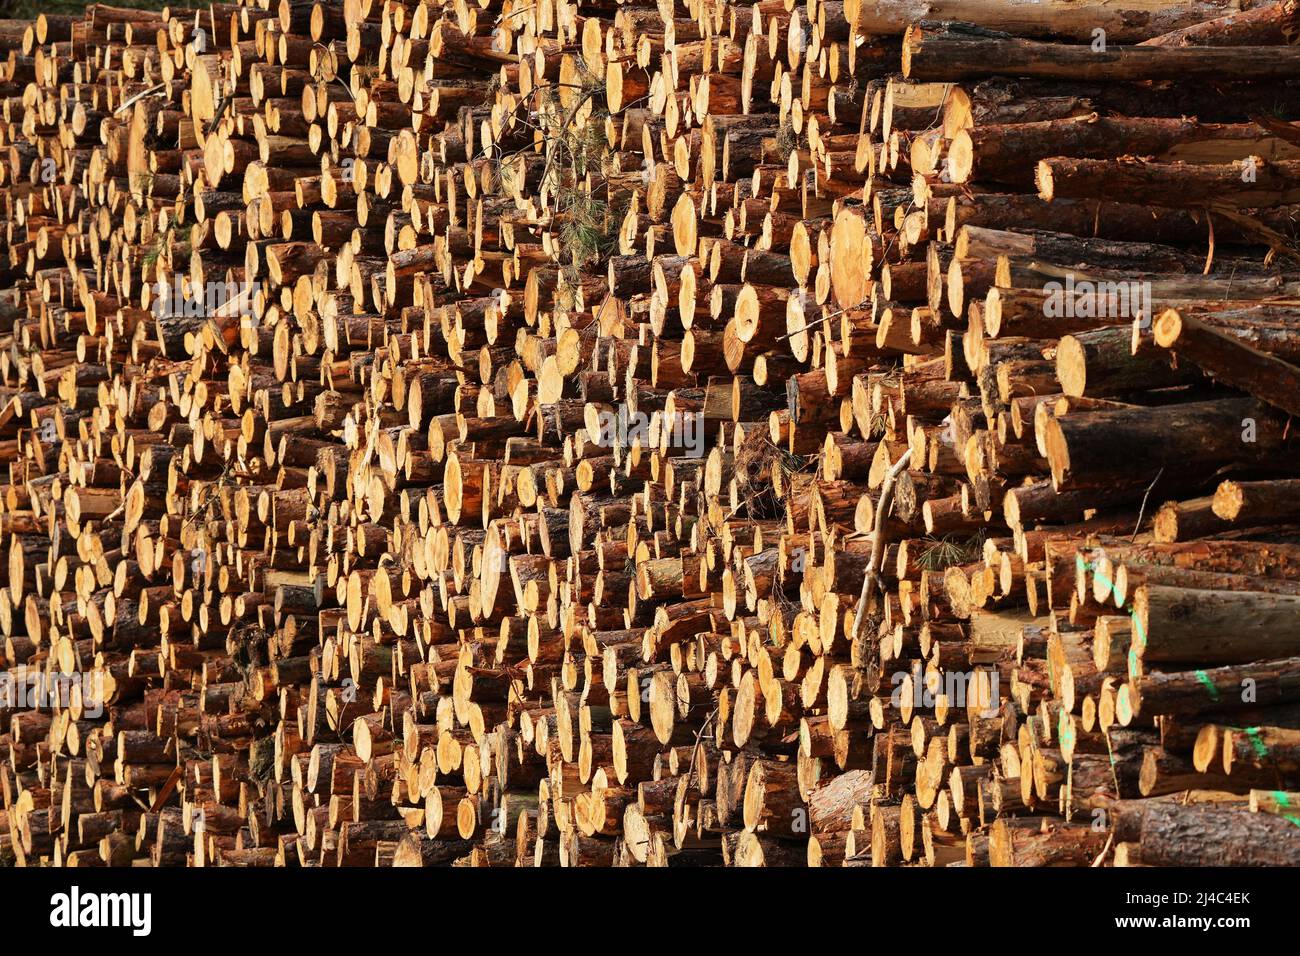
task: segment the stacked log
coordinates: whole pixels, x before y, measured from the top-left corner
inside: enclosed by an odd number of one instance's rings
[[[1295,1],[1127,0],[1123,3],[595,2],[287,0],[148,12],[93,4],[83,15],[0,22],[0,182],[7,253],[0,265],[0,547],[2,861],[31,866],[783,866],[1296,865],[1300,855],[1300,443],[1290,417],[1300,412],[1300,52]]]

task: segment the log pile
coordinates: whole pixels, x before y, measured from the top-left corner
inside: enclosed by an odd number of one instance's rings
[[[1300,864],[1300,399],[1300,18],[1295,0],[1124,0],[1116,2],[607,0],[259,0],[148,12],[93,4],[83,16],[0,22],[0,406],[1,862],[32,866],[995,866]]]

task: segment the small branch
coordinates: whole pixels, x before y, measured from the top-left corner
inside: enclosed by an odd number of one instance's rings
[[[349,96],[353,103],[355,104],[356,100],[351,89],[346,82],[344,82],[342,78],[335,76],[334,81],[340,85]]]
[[[877,505],[875,525],[872,535],[872,549],[868,570],[864,578],[859,599],[855,608],[852,639],[856,640],[861,632],[862,622],[865,616],[868,597],[879,576],[879,571],[884,545],[884,525],[891,503],[894,485],[898,475],[908,467],[911,455],[910,447],[891,468],[882,483],[880,497]]]
[[[1108,836],[1107,840],[1101,851],[1091,864],[1091,868],[1098,868],[1103,866],[1105,859],[1110,851],[1114,841],[1114,832],[1112,831]]]
[[[869,303],[870,299],[864,299],[856,305],[835,310],[822,317],[807,323],[804,327],[794,332],[787,333],[777,337],[776,341],[784,341],[798,334],[803,334],[831,320],[852,309],[860,308]]]
[[[159,84],[141,92],[130,98],[115,109],[113,115],[119,115],[138,101],[166,90],[166,84]]]
[[[705,732],[716,717],[719,712],[720,704],[712,710],[700,727],[696,735],[687,776],[688,786],[695,772],[696,758]]]
[[[227,108],[233,104],[234,96],[228,93],[221,99],[216,108],[213,116],[204,129],[204,137],[209,136],[216,128]]]
[[[567,129],[583,106],[602,88],[592,87],[585,92],[567,113],[556,135],[562,137]],[[545,190],[555,152],[551,151],[548,155],[539,184],[539,190]],[[557,140],[563,146],[563,139]]]
[[[1164,470],[1162,467],[1146,490],[1142,500],[1136,525],[1131,540],[1135,540],[1140,531],[1148,500],[1151,492],[1159,480]]]

